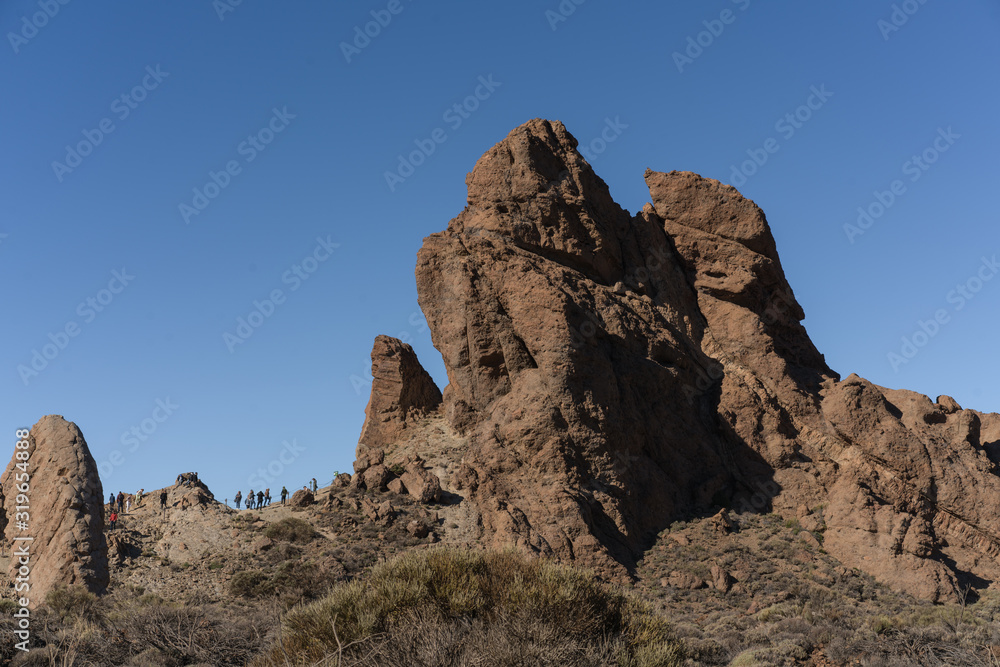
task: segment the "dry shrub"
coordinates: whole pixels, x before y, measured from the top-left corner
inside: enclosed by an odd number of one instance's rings
[[[315,531],[310,523],[302,519],[294,517],[288,517],[272,524],[267,527],[264,532],[265,536],[273,540],[281,540],[289,542],[296,542],[305,543],[312,539],[315,534]]]
[[[680,665],[684,651],[665,621],[635,599],[596,581],[590,573],[529,558],[512,551],[483,553],[446,548],[409,552],[375,567],[366,579],[338,585],[322,600],[294,610],[285,617],[281,639],[257,665],[310,665],[335,657],[343,664],[413,665],[488,664],[529,665],[533,664],[596,665],[612,662],[629,667]]]
[[[44,603],[62,619],[74,618],[89,619],[94,618],[97,596],[88,591],[81,585],[66,586],[62,585],[57,585],[46,594]]]
[[[132,592],[119,590],[98,600],[74,589],[57,589],[47,597],[48,608],[42,607],[32,613],[31,654],[14,650],[14,618],[0,618],[0,664],[33,665],[126,665],[140,667],[179,667],[183,665],[204,664],[219,667],[244,666],[264,649],[266,637],[276,624],[277,611],[234,606],[210,605],[186,606],[165,604],[154,595],[148,594],[138,597]],[[75,600],[84,604],[85,615],[71,607]]]

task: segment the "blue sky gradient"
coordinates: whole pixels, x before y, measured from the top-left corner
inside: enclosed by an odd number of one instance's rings
[[[1000,251],[996,220],[1000,3],[990,0],[779,4],[748,0],[689,3],[379,1],[358,3],[227,1],[94,4],[15,0],[0,4],[0,89],[4,158],[0,163],[0,262],[8,316],[0,362],[0,435],[14,445],[14,430],[57,412],[81,426],[110,491],[163,487],[182,471],[199,471],[220,500],[259,485],[294,488],[350,468],[367,398],[372,339],[382,333],[406,339],[442,387],[446,377],[416,302],[413,265],[423,237],[443,229],[465,204],[465,176],[480,156],[515,127],[535,116],[561,120],[574,133],[620,204],[634,213],[648,200],[643,170],[689,170],[739,186],[768,216],[788,278],[807,315],[805,326],[830,365],[844,376],[854,372],[886,386],[954,396],[965,408],[1000,409],[995,338],[1000,290],[993,259]],[[430,141],[434,151],[390,186],[385,175]],[[262,320],[247,339],[233,344],[240,318]],[[267,317],[250,314],[277,289],[283,299]],[[23,372],[47,344],[51,359],[36,359],[37,375]],[[859,207],[877,214],[856,230]]]

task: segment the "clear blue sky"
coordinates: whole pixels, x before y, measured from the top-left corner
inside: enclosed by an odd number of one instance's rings
[[[110,490],[162,487],[183,471],[199,471],[220,499],[248,488],[257,469],[272,467],[271,490],[349,469],[363,418],[372,339],[382,333],[406,338],[438,381],[444,383],[443,368],[418,311],[413,272],[422,237],[443,229],[465,204],[464,177],[482,153],[533,116],[562,120],[585,146],[617,123],[593,164],[621,205],[635,213],[648,199],[643,170],[690,170],[728,183],[743,179],[732,171],[754,155],[768,158],[739,188],[766,211],[790,282],[807,315],[806,328],[833,368],[885,385],[954,396],[967,408],[1000,410],[997,344],[1000,278],[980,284],[970,300],[950,291],[997,270],[980,265],[1000,252],[996,212],[1000,38],[1000,3],[993,1],[902,3],[916,13],[893,16],[893,2],[766,3],[756,0],[668,3],[562,2],[515,2],[274,2],[92,3],[47,4],[15,0],[0,4],[0,129],[2,133],[0,251],[6,321],[0,353],[0,436],[13,445],[15,429],[57,412],[81,426]],[[224,335],[279,288],[284,300],[244,342],[227,344]],[[391,189],[384,175],[440,128],[433,153]],[[844,231],[898,179],[896,199],[858,236]],[[896,369],[888,358],[941,310],[943,323]],[[378,17],[386,24],[361,48],[343,48]],[[36,376],[19,373],[46,344],[51,357]],[[122,440],[122,434],[145,425],[144,441]],[[471,111],[445,113],[478,92]],[[929,149],[933,164],[906,164]],[[797,111],[805,122],[778,122]]]

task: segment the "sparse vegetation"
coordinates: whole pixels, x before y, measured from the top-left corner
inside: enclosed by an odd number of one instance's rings
[[[314,536],[315,531],[309,522],[299,518],[293,517],[288,517],[270,525],[264,531],[265,536],[274,540],[281,540],[289,542],[307,542]]]
[[[353,661],[367,655],[367,665],[477,664],[488,657],[489,664],[618,664],[638,667],[680,665],[684,650],[664,619],[655,615],[640,601],[602,584],[583,571],[530,559],[514,552],[479,553],[446,548],[410,552],[375,567],[367,578],[336,586],[325,599],[291,611],[284,620],[282,636],[259,665],[312,664],[332,657]]]

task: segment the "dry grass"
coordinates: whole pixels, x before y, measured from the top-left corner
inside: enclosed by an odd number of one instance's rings
[[[291,611],[284,619],[280,638],[255,665],[598,665],[613,664],[638,667],[680,665],[684,648],[674,637],[664,619],[654,616],[640,601],[599,583],[586,572],[526,558],[512,551],[483,553],[444,548],[409,552],[374,568],[367,578],[335,587],[325,599]]]
[[[77,587],[54,591],[47,599],[56,607],[43,607],[33,612],[31,650],[26,654],[14,648],[13,619],[8,616],[0,619],[0,664],[21,665],[97,666],[176,667],[201,663],[221,667],[243,667],[265,647],[265,635],[274,627],[279,611],[270,609],[216,604],[186,605],[165,603],[158,597],[121,589],[103,598],[96,598]],[[82,606],[74,607],[74,602],[83,602]]]

